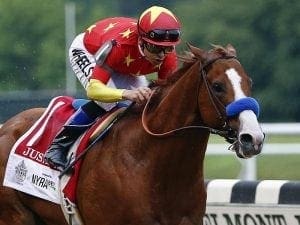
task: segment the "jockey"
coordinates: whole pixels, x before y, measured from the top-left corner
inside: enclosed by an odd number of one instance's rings
[[[50,148],[46,151],[45,158],[51,167],[62,169],[66,167],[67,161],[66,156],[69,148],[75,141],[97,118],[116,106],[117,102],[124,101],[135,102],[138,104],[144,103],[151,95],[151,90],[148,85],[145,75],[157,72],[159,79],[164,79],[171,75],[177,67],[177,56],[175,51],[175,47],[180,41],[180,23],[176,16],[169,10],[165,8],[157,6],[152,6],[144,11],[140,16],[138,20],[130,18],[120,17],[109,18],[101,20],[90,26],[85,32],[78,35],[74,40],[69,49],[69,55],[72,68],[77,77],[85,89],[88,98],[92,99],[83,105],[74,113],[54,139]]]

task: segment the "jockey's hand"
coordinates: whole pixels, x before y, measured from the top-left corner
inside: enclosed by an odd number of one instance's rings
[[[137,103],[138,104],[142,104],[146,102],[149,98],[152,92],[153,91],[149,88],[147,87],[141,87],[131,90],[125,90],[123,93],[123,99],[129,100]]]

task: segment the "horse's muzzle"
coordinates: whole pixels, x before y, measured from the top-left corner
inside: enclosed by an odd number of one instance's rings
[[[263,137],[255,138],[252,135],[245,133],[239,135],[238,142],[237,140],[234,144],[233,142],[232,150],[236,150],[235,151],[238,157],[243,158],[250,158],[261,153],[262,150],[265,137],[265,134],[263,134]]]

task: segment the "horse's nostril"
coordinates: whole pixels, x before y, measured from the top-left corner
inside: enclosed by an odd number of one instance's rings
[[[250,144],[251,143],[252,145],[252,136],[248,134],[243,134],[241,135],[240,136],[240,142],[243,144]]]

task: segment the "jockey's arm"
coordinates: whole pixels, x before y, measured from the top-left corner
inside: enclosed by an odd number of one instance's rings
[[[89,83],[88,83],[86,91],[87,91],[87,95],[90,99],[98,101],[110,103],[108,102],[114,102],[122,100],[124,89],[122,89],[110,88],[100,81],[96,79],[90,79]]]
[[[150,97],[151,93],[151,89],[147,87],[139,87],[133,90],[121,89],[112,88],[108,87],[103,83],[100,81],[96,79],[90,79],[90,80],[87,86],[87,95],[90,99],[103,102],[116,102],[122,100],[128,100],[133,101],[138,103],[142,103],[148,99]]]
[[[109,103],[112,102],[116,102],[122,100],[122,96],[124,89],[119,89],[113,88],[106,86],[106,84],[109,80],[110,79],[110,75],[108,71],[101,67],[96,65],[92,73],[91,79],[89,81],[86,88],[87,96],[89,98],[92,100]]]

